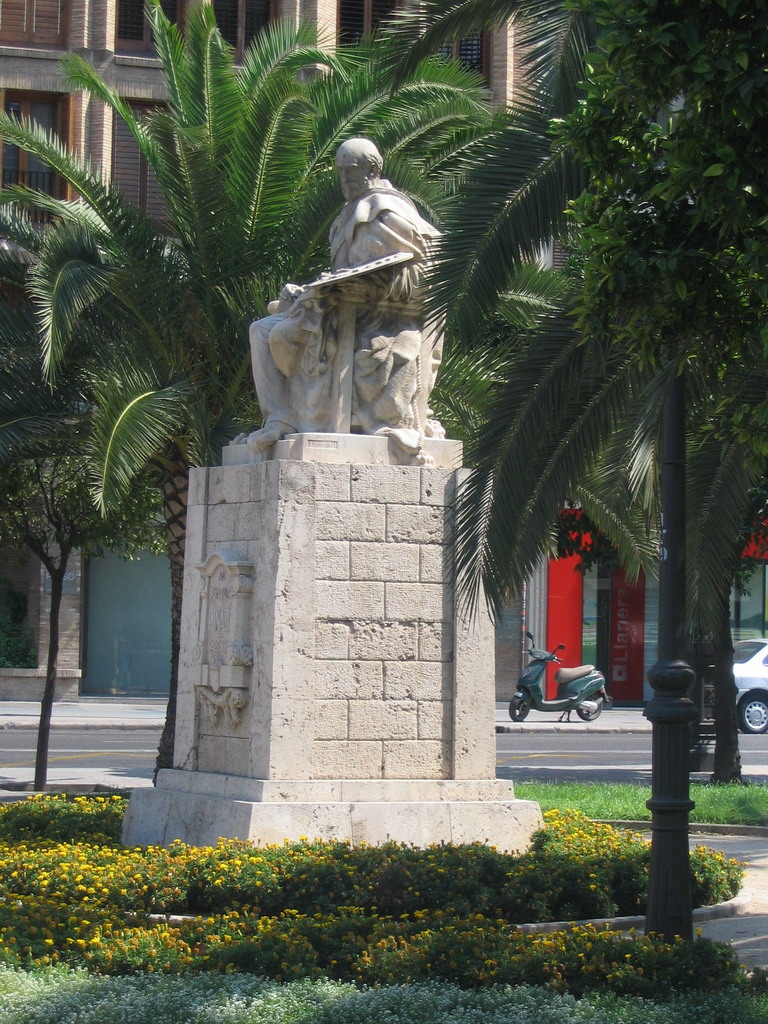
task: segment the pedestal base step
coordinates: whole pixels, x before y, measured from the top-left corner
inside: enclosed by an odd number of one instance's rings
[[[246,839],[259,846],[309,838],[334,839],[376,845],[390,840],[422,847],[441,842],[460,843],[482,842],[508,852],[524,850],[543,819],[537,803],[514,799],[511,783],[446,781],[442,786],[434,780],[416,780],[412,783],[397,783],[388,794],[386,781],[371,787],[368,780],[347,780],[339,785],[348,786],[357,799],[322,799],[323,793],[311,791],[318,783],[290,780],[286,783],[242,779],[241,794],[233,794],[235,777],[173,771],[160,773],[157,788],[133,790],[125,820],[122,841],[127,845],[168,845],[177,839],[194,846],[214,846],[219,837]],[[434,799],[403,799],[407,785],[414,793],[432,791]],[[299,799],[302,785],[308,790],[306,799]],[[360,799],[369,793],[374,799]]]

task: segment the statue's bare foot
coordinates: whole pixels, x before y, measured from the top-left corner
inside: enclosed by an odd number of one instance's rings
[[[280,440],[288,434],[296,432],[295,428],[288,424],[278,421],[270,421],[262,428],[249,434],[246,442],[257,451],[265,451],[273,445],[276,441]]]
[[[427,418],[424,434],[427,438],[444,439],[446,435],[445,430],[440,421],[434,418]]]
[[[248,440],[249,434],[244,432],[237,435],[229,444],[245,444]]]

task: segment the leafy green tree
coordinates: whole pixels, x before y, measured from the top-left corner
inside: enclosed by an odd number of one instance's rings
[[[211,5],[189,7],[182,34],[166,20],[157,0],[150,0],[148,10],[168,97],[168,105],[138,120],[127,102],[78,54],[63,61],[70,83],[107,105],[126,123],[157,181],[166,208],[162,224],[155,224],[44,131],[0,114],[0,136],[43,159],[77,193],[77,202],[61,201],[16,187],[5,196],[50,211],[59,221],[34,266],[32,289],[41,328],[47,374],[55,380],[85,324],[93,326],[93,360],[98,362],[90,458],[99,507],[112,508],[148,464],[159,470],[172,572],[172,669],[169,708],[157,766],[171,765],[189,467],[219,462],[221,446],[255,423],[246,329],[286,280],[303,280],[327,265],[327,229],[341,202],[333,166],[334,150],[349,135],[369,135],[380,145],[392,177],[436,219],[461,173],[463,154],[493,121],[481,83],[457,66],[433,59],[423,62],[393,91],[393,49],[382,41],[368,50],[330,54],[316,47],[312,31],[274,24],[254,39],[239,67],[216,27]]]
[[[60,632],[59,623],[64,581],[73,550],[78,549],[84,556],[101,554],[106,548],[128,554],[139,548],[156,546],[160,530],[160,509],[156,491],[147,478],[138,479],[127,493],[103,515],[93,501],[87,454],[91,428],[93,378],[87,368],[90,330],[84,330],[73,346],[71,357],[52,388],[44,379],[35,320],[28,294],[30,269],[46,238],[22,213],[4,208],[0,213],[0,232],[22,239],[25,245],[6,245],[0,253],[0,542],[24,548],[39,559],[50,577],[49,630],[45,682],[40,714],[34,777],[35,790],[45,789],[52,705],[55,695]]]
[[[725,435],[749,439],[760,456],[768,452],[768,403],[748,387],[757,362],[764,365],[768,348],[768,198],[763,184],[768,151],[766,81],[768,5],[764,0],[704,0],[657,3],[653,0],[577,0],[573,8],[592,13],[605,28],[586,68],[586,99],[565,121],[562,136],[589,168],[591,184],[572,208],[582,236],[584,287],[579,328],[586,334],[602,333],[624,341],[648,361],[676,353],[682,364],[688,355],[712,361],[738,388],[729,387],[727,414],[718,421]]]
[[[72,553],[76,548],[84,555],[100,555],[107,549],[128,553],[141,547],[148,547],[160,528],[152,529],[152,513],[160,511],[152,500],[156,492],[143,487],[135,487],[132,494],[104,515],[94,506],[89,479],[82,458],[74,454],[32,458],[18,458],[0,465],[0,542],[26,547],[40,560],[50,577],[49,633],[44,690],[41,705],[34,774],[34,790],[45,790],[52,706],[55,694],[60,637],[59,619],[65,577]],[[73,450],[73,446],[64,438],[50,439],[51,447]]]

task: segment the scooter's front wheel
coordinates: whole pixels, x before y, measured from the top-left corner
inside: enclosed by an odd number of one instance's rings
[[[601,697],[597,697],[595,701],[597,707],[593,710],[590,710],[583,706],[576,707],[576,714],[584,721],[591,722],[597,719],[601,714],[603,705],[603,701]]]
[[[531,707],[530,701],[524,699],[518,696],[514,696],[510,702],[509,709],[509,714],[511,719],[516,722],[522,722],[527,716]]]

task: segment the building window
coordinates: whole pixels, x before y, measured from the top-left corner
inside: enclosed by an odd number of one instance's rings
[[[439,52],[446,59],[454,59],[458,61],[467,69],[483,77],[488,78],[487,57],[488,48],[487,41],[487,32],[476,32],[444,45]]]
[[[20,184],[58,198],[64,194],[62,183],[49,166],[34,156],[8,143],[2,143],[2,187]],[[18,120],[33,120],[42,128],[55,131],[62,138],[67,138],[66,126],[68,97],[38,96],[8,92],[5,97],[4,110],[10,116]],[[48,214],[31,212],[33,220],[43,221],[48,219]]]
[[[241,57],[254,36],[269,23],[271,16],[271,0],[213,0],[213,6],[219,30],[226,41],[235,48],[237,57]]]
[[[131,132],[123,120],[116,116],[114,121],[112,175],[112,183],[120,188],[127,199],[135,204],[153,220],[159,222],[164,221],[166,214],[164,201],[155,177]],[[153,104],[131,105],[134,113],[137,117],[145,116],[153,109]]]
[[[340,0],[339,9],[339,43],[353,45],[359,43],[364,36],[369,36],[379,25],[383,21],[392,15],[397,6],[397,0]]]
[[[67,0],[0,0],[0,43],[23,43],[53,45],[65,45]]]
[[[144,0],[119,0],[117,15],[117,46],[121,49],[136,49],[149,52],[153,46],[150,27],[145,15],[145,9]],[[176,22],[182,12],[183,0],[162,0],[161,7],[167,18],[172,22]]]

